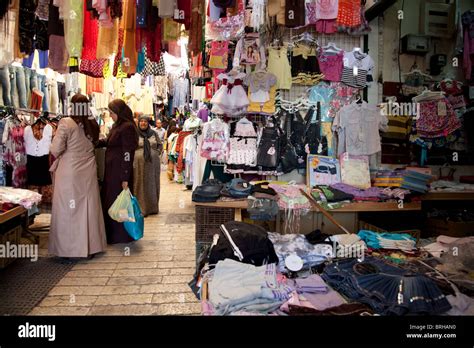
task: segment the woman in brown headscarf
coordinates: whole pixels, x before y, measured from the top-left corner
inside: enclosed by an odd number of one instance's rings
[[[54,187],[49,242],[49,253],[62,257],[87,257],[97,253],[105,251],[107,246],[104,222],[100,197],[94,148],[99,136],[99,126],[93,118],[89,118],[89,101],[85,95],[75,94],[71,100],[72,107],[71,116],[60,120],[56,134],[51,144],[50,151],[56,158],[50,170],[53,174]]]
[[[123,189],[128,189],[133,190],[133,166],[135,151],[138,145],[138,131],[133,116],[133,112],[123,100],[119,99],[115,99],[108,104],[109,110],[114,123],[107,139],[99,140],[99,146],[106,146],[104,182],[102,189],[102,204],[104,212],[104,217],[107,235],[107,241],[109,244],[126,243],[133,241],[124,228],[123,224],[111,219],[107,212]]]

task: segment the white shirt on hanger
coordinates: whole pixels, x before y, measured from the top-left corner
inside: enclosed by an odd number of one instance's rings
[[[48,124],[44,127],[43,131],[42,138],[39,140],[34,137],[33,131],[31,126],[25,127],[24,134],[24,138],[26,154],[32,156],[39,157],[44,156],[49,154],[52,140],[52,135],[53,131],[52,126]]]

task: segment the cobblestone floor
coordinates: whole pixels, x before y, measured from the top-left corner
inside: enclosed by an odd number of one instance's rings
[[[106,253],[100,255],[91,260],[81,261],[57,284],[37,307],[29,315],[199,315],[201,306],[187,284],[191,280],[195,265],[194,210],[191,204],[191,192],[185,190],[185,186],[167,182],[166,173],[162,173],[161,183],[160,214],[146,218],[144,238],[132,245],[109,245]],[[40,246],[42,255],[46,254],[47,241],[43,239]]]

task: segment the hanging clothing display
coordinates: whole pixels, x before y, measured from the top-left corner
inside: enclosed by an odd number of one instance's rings
[[[379,131],[387,131],[388,120],[386,116],[381,114],[378,108],[367,103],[363,102],[362,104],[353,103],[343,107],[334,120],[332,129],[338,133],[338,155],[347,152],[351,155],[371,155],[381,151],[381,144]]]
[[[222,85],[212,98],[211,102],[213,105],[212,112],[220,114],[236,114],[245,112],[249,104],[247,94],[242,86],[243,81],[246,76],[244,73],[238,73],[234,75],[230,74],[221,74],[216,78],[223,83]]]
[[[42,186],[51,184],[52,182],[49,170],[50,164],[49,155],[52,139],[53,129],[51,125],[43,123],[40,121],[32,126],[25,127],[24,134],[25,151],[27,156],[27,175],[28,185]]]

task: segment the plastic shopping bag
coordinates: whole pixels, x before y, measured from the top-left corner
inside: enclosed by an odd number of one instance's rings
[[[131,194],[131,198],[133,209],[135,220],[134,222],[124,222],[124,227],[128,233],[134,240],[138,240],[142,238],[144,233],[144,217],[140,208],[138,200]]]
[[[130,191],[131,190],[127,189],[122,191],[111,206],[108,211],[109,216],[114,220],[120,222],[134,222],[135,218],[132,203],[132,196]]]

